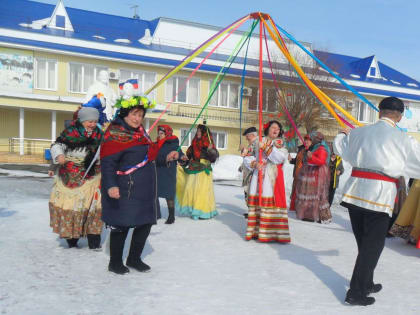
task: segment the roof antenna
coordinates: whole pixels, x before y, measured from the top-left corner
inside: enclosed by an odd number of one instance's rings
[[[129,8],[132,9],[134,9],[134,12],[133,19],[140,19],[139,14],[138,16],[137,10],[139,6],[140,5],[133,5]]]

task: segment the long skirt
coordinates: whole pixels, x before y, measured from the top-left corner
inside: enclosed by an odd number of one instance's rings
[[[287,209],[272,207],[274,208],[257,208],[253,206],[249,206],[247,227],[246,234],[246,240],[256,239],[261,242],[273,242],[288,243],[291,241],[288,223],[288,216]]]
[[[296,188],[296,199],[295,203],[296,207],[296,214],[298,219],[304,219],[324,223],[330,223],[332,218],[328,198],[330,177],[329,172],[329,167],[325,165],[318,166],[305,164],[299,173]]]
[[[78,238],[86,236],[88,234],[93,234],[97,235],[101,234],[103,224],[101,218],[102,209],[101,206],[101,197],[99,188],[101,176],[99,175],[85,182],[82,186],[75,188],[67,188],[60,179],[56,176],[49,202],[50,220],[50,225],[53,229],[53,232],[59,234],[60,238]]]
[[[295,211],[296,195],[296,190],[297,180],[296,176],[293,180],[290,201],[289,211]]]
[[[261,242],[272,242],[289,243],[291,240],[289,229],[287,207],[283,182],[283,190],[282,195],[278,197],[283,207],[276,206],[274,188],[269,176],[266,172],[263,178],[262,185],[261,206],[260,203],[259,196],[258,171],[254,170],[250,185],[248,201],[248,217],[246,234],[245,239],[247,240],[256,239]],[[283,177],[282,168],[277,175]]]
[[[394,224],[391,229],[390,233],[396,236],[404,239],[414,244],[419,241],[420,237],[420,180],[415,180],[410,190],[407,198]]]
[[[208,219],[212,218],[218,214],[216,207],[213,185],[212,173],[207,174],[205,171],[193,174],[187,174],[181,166],[177,166],[177,180],[176,187],[175,208],[180,215],[189,216],[194,220],[203,219]]]

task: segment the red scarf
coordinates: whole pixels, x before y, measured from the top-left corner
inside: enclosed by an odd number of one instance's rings
[[[104,140],[100,150],[101,159],[108,156],[118,153],[134,146],[141,145],[149,145],[148,154],[148,160],[151,161],[155,160],[159,149],[158,145],[152,142],[145,132],[142,126],[134,130],[130,130],[121,125],[118,120],[116,122],[112,122],[107,129],[104,136]]]
[[[160,139],[158,135],[156,142],[156,143],[159,149],[162,147],[165,142],[169,140],[178,139],[174,134],[173,136],[173,129],[168,125],[158,125],[158,131],[164,131],[165,135],[166,136],[162,139]]]
[[[187,151],[187,155],[189,155],[188,153],[192,153],[193,159],[199,161],[201,157],[201,153],[203,148],[207,149],[208,148],[215,148],[213,138],[211,132],[207,129],[206,128],[206,132],[202,132],[201,138],[197,138],[197,134],[194,138],[191,145]],[[211,139],[211,143],[210,145],[210,140],[208,139]]]

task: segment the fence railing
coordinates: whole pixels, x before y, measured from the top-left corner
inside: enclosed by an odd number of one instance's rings
[[[49,149],[51,145],[52,141],[49,139],[43,139],[23,138],[14,137],[9,139],[9,153],[21,153],[21,146],[23,146],[23,154],[27,155],[38,154],[44,154],[45,149]]]

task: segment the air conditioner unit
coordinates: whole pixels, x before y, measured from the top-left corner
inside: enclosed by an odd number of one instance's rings
[[[248,97],[252,96],[252,89],[248,87],[244,87],[243,90],[243,96]]]
[[[109,71],[109,79],[112,80],[119,80],[120,78],[120,71],[118,70],[113,70]]]

